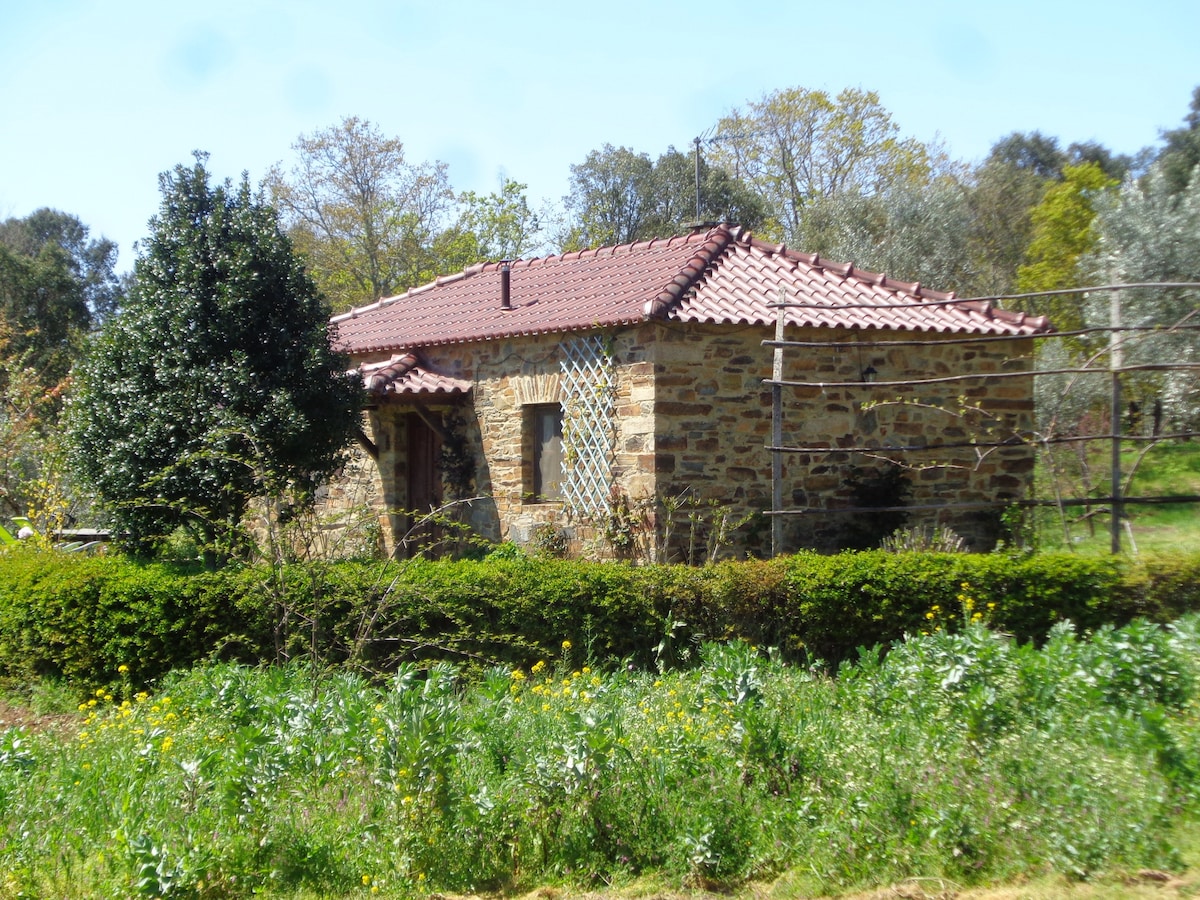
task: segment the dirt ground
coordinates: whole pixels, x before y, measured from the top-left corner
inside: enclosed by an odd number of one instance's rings
[[[806,892],[802,886],[786,875],[774,882],[749,884],[729,894],[700,890],[673,890],[647,885],[635,885],[611,891],[576,892],[559,888],[542,888],[526,894],[516,900],[1153,900],[1169,900],[1200,895],[1200,878],[1191,873],[1182,875],[1152,870],[1143,870],[1121,877],[1108,878],[1092,883],[1072,882],[1057,878],[986,888],[965,889],[946,880],[937,878],[915,879],[872,891],[820,897]],[[434,894],[435,900],[479,900],[479,898],[457,898]]]

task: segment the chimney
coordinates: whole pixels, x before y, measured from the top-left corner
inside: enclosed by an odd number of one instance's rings
[[[511,306],[510,283],[510,261],[506,259],[501,261],[500,276],[501,304],[501,310],[509,310],[513,307]]]

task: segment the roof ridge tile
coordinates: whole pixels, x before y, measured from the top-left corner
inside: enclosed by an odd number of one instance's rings
[[[735,238],[732,232],[726,226],[719,226],[705,233],[705,240],[695,253],[657,296],[646,303],[645,310],[646,317],[660,317],[665,315],[682,300],[685,295],[704,275],[726,251]]]

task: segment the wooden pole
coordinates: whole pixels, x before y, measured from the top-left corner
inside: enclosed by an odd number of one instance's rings
[[[1110,338],[1111,404],[1111,495],[1113,499],[1110,525],[1111,553],[1118,555],[1121,551],[1121,534],[1124,505],[1121,501],[1121,426],[1122,408],[1120,374],[1123,360],[1122,337],[1119,331],[1121,323],[1120,292],[1112,291],[1110,302],[1110,315],[1112,331]]]
[[[783,444],[783,434],[782,419],[783,415],[782,386],[784,364],[783,355],[785,349],[777,344],[773,351],[772,388],[772,472],[772,512],[781,512],[783,505],[783,453],[781,449]],[[783,553],[784,527],[784,518],[776,514],[772,519],[772,557]],[[784,341],[786,314],[786,292],[781,288],[775,335],[777,343]]]

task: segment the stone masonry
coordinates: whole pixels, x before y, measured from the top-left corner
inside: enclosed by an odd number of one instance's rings
[[[857,382],[852,388],[790,387],[784,389],[784,445],[796,450],[785,455],[784,506],[811,511],[786,517],[787,549],[836,549],[847,515],[820,512],[852,504],[847,478],[855,468],[869,472],[899,465],[911,491],[905,503],[917,507],[1016,499],[1027,493],[1033,470],[1033,449],[1023,442],[997,449],[972,446],[971,441],[1000,441],[1027,434],[1033,423],[1032,376],[990,381],[974,378],[908,388],[862,383],[863,370],[873,369],[880,383],[959,375],[1028,371],[1033,344],[1028,338],[962,344],[948,335],[801,328],[787,333],[790,341],[823,341],[820,348],[790,348],[785,352],[784,380],[804,382]],[[612,495],[634,512],[641,555],[669,559],[702,559],[711,547],[728,552],[769,553],[767,511],[771,496],[771,387],[772,351],[761,343],[773,335],[760,326],[691,325],[654,321],[602,331],[612,379],[610,478]],[[522,409],[533,404],[572,402],[562,391],[563,342],[573,335],[547,334],[425,348],[423,363],[430,370],[471,381],[469,395],[384,399],[364,415],[365,430],[376,448],[378,481],[372,494],[389,550],[409,525],[405,428],[418,408],[425,421],[435,421],[451,444],[475,461],[469,482],[441,485],[446,499],[462,498],[461,518],[487,539],[528,542],[540,526],[560,529],[577,552],[608,555],[603,536],[614,524],[606,512],[579,514],[562,502],[539,501],[531,495],[530,441]],[[996,538],[997,510],[949,509],[914,512],[908,523],[935,522],[952,527],[975,548],[986,548]],[[914,340],[915,346],[848,348],[848,340]],[[962,444],[938,452],[900,453],[890,447]],[[330,509],[350,493],[331,494]],[[719,532],[722,524],[739,526],[729,534]]]

